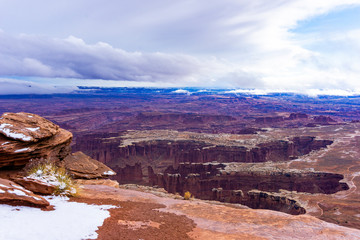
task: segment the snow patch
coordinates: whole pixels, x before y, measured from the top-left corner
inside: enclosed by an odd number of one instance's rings
[[[99,226],[103,225],[104,220],[110,216],[108,209],[114,208],[116,206],[106,205],[89,205],[84,203],[68,202],[68,198],[51,196],[53,197],[44,197],[55,207],[55,211],[43,211],[37,208],[2,205],[0,205],[0,220],[1,224],[0,233],[0,239],[15,240],[20,240],[24,239],[33,240],[41,239],[54,240],[60,240],[65,239],[69,240],[90,239],[95,239],[99,236],[96,232]],[[18,209],[21,211],[16,211]]]
[[[34,196],[31,197],[34,198],[36,200],[41,201],[42,199],[38,197]]]
[[[15,185],[11,183],[10,184],[13,188],[22,189],[20,190],[25,190],[25,188],[23,188],[23,187],[19,185]]]
[[[8,188],[10,187],[2,184],[0,184],[0,187],[7,188]]]
[[[27,194],[26,193],[22,191],[17,189],[12,189],[14,190],[8,190],[9,193],[14,194],[20,196],[27,196]]]
[[[103,173],[103,175],[115,175],[117,174],[113,171],[109,170],[109,171]]]
[[[5,193],[5,191],[1,189],[0,188],[0,193]]]
[[[7,144],[11,142],[5,142],[0,145],[2,146]]]
[[[13,126],[10,124],[4,123],[0,125],[0,131],[8,137],[14,139],[19,139],[23,141],[30,141],[34,139],[30,136],[27,136],[21,133],[17,133],[13,131],[12,130],[7,128],[8,127]]]
[[[29,118],[33,118],[33,116],[29,115],[28,116]]]
[[[40,129],[40,127],[35,127],[37,128],[25,128],[28,130],[34,132]]]
[[[15,153],[27,151],[31,148],[23,148],[21,149],[16,150],[14,151]]]

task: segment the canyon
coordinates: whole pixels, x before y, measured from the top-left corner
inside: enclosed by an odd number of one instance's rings
[[[183,195],[187,191],[197,198],[201,199],[241,205],[256,209],[267,209],[295,215],[307,215],[344,226],[360,229],[358,190],[360,182],[358,161],[360,157],[359,108],[360,99],[356,97],[323,97],[313,98],[288,94],[259,96],[210,91],[187,94],[174,94],[171,90],[145,89],[86,89],[86,91],[71,95],[30,96],[31,102],[23,103],[24,96],[9,96],[0,98],[2,112],[18,112],[23,111],[40,114],[65,129],[73,133],[73,141],[64,141],[64,148],[59,148],[55,155],[63,159],[61,153],[69,153],[70,146],[73,152],[80,151],[110,167],[117,175],[110,177],[122,184],[133,183],[149,186],[159,190],[163,188],[170,193]],[[21,156],[8,158],[7,166],[21,161]],[[33,157],[50,156],[47,150],[43,150]],[[54,137],[46,138],[43,143],[52,142]],[[23,142],[23,149],[31,143]],[[15,149],[9,146],[7,154]],[[57,148],[53,146],[44,149]]]

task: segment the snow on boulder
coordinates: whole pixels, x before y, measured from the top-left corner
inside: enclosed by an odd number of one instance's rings
[[[0,167],[10,166],[17,167],[26,165],[30,159],[36,159],[61,160],[67,156],[70,152],[70,144],[72,140],[72,134],[53,123],[35,114],[19,112],[21,113],[4,113],[0,119]]]
[[[45,199],[42,197],[35,194],[30,191],[27,190],[13,182],[9,180],[3,179],[0,178],[0,204],[5,204],[17,206],[29,206],[41,208],[45,208],[49,206],[50,206],[49,202]]]
[[[88,156],[81,152],[77,152],[67,156],[63,161],[65,169],[75,178],[89,179],[102,178],[106,178],[110,176],[111,175],[116,175],[116,173],[111,169],[104,164]]]
[[[19,113],[5,113],[1,116],[0,121],[0,133],[8,138],[19,141],[26,142],[36,142],[42,139],[51,137],[59,132],[59,126],[37,115],[28,113],[21,112]]]
[[[49,195],[53,194],[56,190],[56,186],[51,184],[45,183],[44,182],[37,179],[27,178],[26,177],[22,178],[14,179],[15,182],[34,192],[35,193],[45,195]]]

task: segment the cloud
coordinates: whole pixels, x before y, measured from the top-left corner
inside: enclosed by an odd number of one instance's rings
[[[35,82],[19,80],[9,79],[0,78],[0,95],[24,94],[42,94],[63,93],[68,93],[78,89],[77,87],[55,86],[48,85],[44,84],[40,84]]]
[[[217,78],[227,74],[233,71],[240,71],[245,76],[244,71],[235,69],[234,65],[224,60],[220,60],[214,57],[198,58],[193,56],[182,54],[169,54],[158,52],[153,53],[129,52],[112,46],[106,43],[101,42],[91,45],[86,43],[81,39],[71,36],[65,39],[58,39],[29,35],[12,36],[3,32],[0,35],[0,75],[7,76],[58,78],[94,79],[128,81],[149,82],[158,82],[177,83],[180,85],[197,85],[202,84],[209,79],[214,79],[209,82],[209,86],[215,86],[219,85]],[[229,78],[228,82],[235,81]]]
[[[86,79],[124,80],[135,81],[158,81],[166,79],[173,81],[190,76],[196,73],[201,66],[201,62],[197,59],[193,57],[184,55],[174,55],[159,53],[153,53],[127,52],[123,50],[114,48],[108,44],[100,42],[93,45],[88,45],[81,39],[72,36],[65,39],[56,39],[25,35],[18,37],[11,36],[4,33],[0,33],[0,56],[2,60],[0,62],[0,74],[5,75],[28,76],[81,78]]]
[[[111,1],[106,4],[94,1],[79,0],[75,2],[67,0],[53,3],[34,0],[19,8],[17,1],[9,1],[3,4],[0,10],[1,28],[5,30],[0,33],[0,76],[31,76],[68,79],[97,79],[155,83],[159,86],[166,84],[174,84],[180,87],[189,86],[279,89],[311,89],[318,88],[347,89],[360,88],[358,78],[360,71],[358,50],[360,40],[359,25],[352,25],[353,29],[332,28],[326,30],[319,28],[314,32],[300,32],[295,30],[302,24],[320,16],[326,16],[332,13],[360,6],[360,0],[272,0],[248,1],[228,0],[203,2],[190,0],[178,1],[155,0],[150,2],[142,0],[128,1],[123,0]]]

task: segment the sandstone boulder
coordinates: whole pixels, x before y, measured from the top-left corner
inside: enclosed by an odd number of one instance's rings
[[[15,182],[21,185],[27,189],[30,190],[35,193],[45,195],[49,195],[53,194],[56,190],[56,186],[55,185],[47,184],[41,181],[34,179],[23,177],[25,178],[22,178],[14,179]]]
[[[5,113],[1,116],[0,121],[0,133],[13,140],[21,141],[26,142],[36,142],[42,139],[51,137],[59,132],[59,126],[37,115],[28,113],[21,112],[19,113]]]
[[[67,156],[70,152],[70,144],[72,140],[72,134],[47,120],[37,115],[28,113],[4,113],[0,119],[0,168],[6,166],[14,167],[23,166],[31,159],[38,159],[42,158],[50,160],[61,160]]]
[[[49,202],[45,199],[40,196],[36,195],[30,191],[29,191],[9,180],[4,179],[0,179],[0,204],[5,204],[17,206],[28,206],[41,208],[45,208],[50,206]]]
[[[111,169],[104,164],[88,156],[81,152],[77,152],[67,156],[62,163],[67,171],[75,178],[91,179],[100,178],[106,178],[113,175],[117,174]]]

